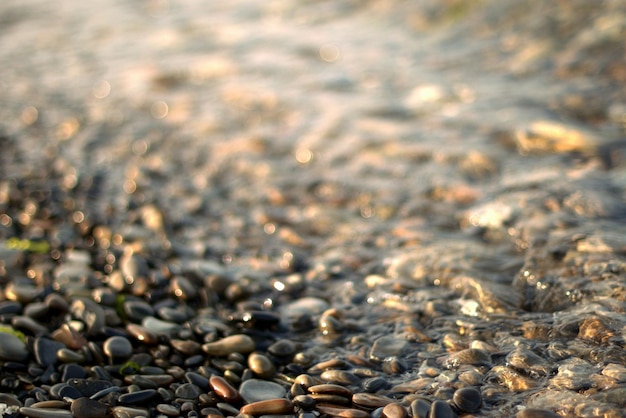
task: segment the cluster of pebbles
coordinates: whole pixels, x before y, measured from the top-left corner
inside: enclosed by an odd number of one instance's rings
[[[0,409],[3,417],[55,418],[264,416],[426,418],[487,416],[556,417],[555,411],[583,417],[619,417],[626,402],[626,372],[620,314],[599,303],[582,304],[555,314],[506,311],[505,287],[467,277],[439,286],[426,285],[417,278],[400,279],[391,265],[385,274],[370,273],[360,281],[344,280],[336,264],[304,268],[298,271],[259,264],[243,257],[240,263],[191,258],[188,251],[166,240],[163,220],[153,206],[150,217],[120,228],[124,235],[79,215],[71,226],[63,220],[73,215],[41,198],[44,194],[16,185],[5,195],[3,225],[2,253],[2,300],[0,304]],[[475,294],[460,297],[455,288],[473,289]]]
[[[554,2],[481,1],[469,7],[462,1],[224,2],[208,13],[205,1],[87,2],[6,0],[0,3],[0,57],[10,65],[1,65],[0,152],[0,414],[2,418],[261,417],[273,418],[626,417],[626,157],[623,139],[626,125],[623,0],[606,0],[591,8],[588,1]]]

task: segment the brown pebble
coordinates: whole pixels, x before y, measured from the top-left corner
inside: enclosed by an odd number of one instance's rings
[[[408,413],[406,409],[401,405],[397,403],[393,402],[386,405],[383,409],[381,417],[386,418],[404,418],[408,417]]]
[[[349,364],[345,360],[339,359],[331,359],[326,361],[318,363],[310,368],[309,367],[308,373],[315,374],[320,373],[326,370],[333,369],[345,369]]]
[[[529,408],[527,408],[517,413],[516,418],[560,418],[560,416],[553,412],[548,410]]]
[[[300,385],[304,388],[306,389],[316,384],[316,382],[314,378],[307,374],[302,374],[297,376],[294,380],[294,384],[296,384]]]
[[[352,400],[353,404],[357,405],[362,407],[375,409],[381,407],[383,407],[394,401],[389,398],[372,394],[364,393],[357,393],[352,396]]]
[[[358,383],[360,380],[356,375],[348,371],[342,370],[325,370],[320,376],[321,379],[326,382],[337,384],[349,385]]]
[[[249,353],[255,350],[255,344],[251,337],[244,334],[239,334],[226,337],[218,341],[204,344],[202,348],[209,356],[225,357],[234,352],[243,353]]]
[[[351,402],[350,398],[344,397],[339,395],[329,394],[311,394],[310,397],[314,399],[316,403],[322,403],[336,405],[343,405],[350,406]]]
[[[258,353],[251,353],[248,358],[248,367],[258,376],[264,378],[269,378],[273,377],[276,373],[276,368],[272,361],[266,356],[262,354]]]
[[[240,414],[247,414],[255,416],[271,414],[286,414],[293,413],[293,403],[289,400],[280,398],[282,399],[275,399],[255,402],[243,406],[240,410]]]
[[[227,402],[235,402],[240,400],[240,396],[238,391],[227,381],[223,377],[214,375],[209,378],[209,383],[215,394]]]
[[[330,394],[337,395],[350,398],[353,394],[351,390],[343,386],[338,385],[334,384],[319,384],[321,385],[316,385],[308,387],[308,392],[315,394]]]
[[[366,411],[350,408],[341,408],[325,405],[317,405],[316,409],[326,415],[331,417],[348,418],[369,418],[370,414]]]

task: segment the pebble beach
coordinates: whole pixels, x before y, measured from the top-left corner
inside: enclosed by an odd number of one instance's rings
[[[3,0],[0,7],[0,412],[1,418],[251,418],[281,418],[626,417],[626,6],[622,0],[553,2],[545,0],[419,1],[255,1],[144,0],[135,2]]]

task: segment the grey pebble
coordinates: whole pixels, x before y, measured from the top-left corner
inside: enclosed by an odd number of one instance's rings
[[[103,350],[105,354],[109,357],[113,359],[124,359],[130,357],[132,354],[133,349],[132,345],[128,339],[124,337],[120,336],[115,336],[107,338],[103,345]]]
[[[109,406],[105,404],[89,398],[83,397],[74,400],[71,404],[70,409],[74,417],[87,418],[105,418],[108,416]]]
[[[457,418],[457,414],[455,413],[447,402],[440,400],[436,400],[431,404],[429,414],[429,418]]]
[[[153,307],[145,301],[139,300],[128,300],[123,303],[123,307],[124,313],[130,321],[135,323],[139,323],[146,317],[155,315],[155,311]]]
[[[180,412],[179,408],[173,405],[165,404],[160,404],[155,407],[158,412],[168,416],[175,417],[179,416]]]
[[[145,389],[139,390],[134,392],[126,393],[119,396],[118,400],[120,403],[133,405],[137,404],[141,404],[151,400],[158,395],[157,391],[154,389]]]
[[[148,316],[142,320],[141,325],[148,331],[157,335],[165,335],[169,336],[176,332],[180,329],[180,325],[175,323],[158,319],[152,316]]]
[[[401,356],[408,344],[407,340],[395,338],[391,336],[384,336],[375,340],[370,351],[369,355],[372,360],[381,361],[388,357],[394,357]]]
[[[201,389],[197,386],[193,384],[189,383],[184,383],[177,388],[175,392],[176,397],[184,399],[194,400],[198,398],[198,396],[202,393]]]
[[[48,366],[56,364],[58,360],[58,351],[61,349],[66,348],[64,344],[44,337],[37,337],[34,342],[33,349],[35,356],[36,361],[43,367],[48,367]]]
[[[245,401],[249,403],[265,400],[281,398],[285,397],[287,391],[284,386],[277,383],[265,380],[255,379],[250,379],[245,381],[240,385],[239,392]]]
[[[16,361],[20,362],[26,360],[29,354],[27,350],[26,344],[19,338],[11,333],[5,332],[0,332],[0,359],[8,361]]]

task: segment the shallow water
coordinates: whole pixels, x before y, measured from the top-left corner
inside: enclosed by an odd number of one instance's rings
[[[147,1],[129,3],[5,1],[0,6],[0,123],[2,138],[2,238],[44,239],[64,248],[74,246],[118,251],[129,242],[156,261],[151,267],[209,272],[219,267],[263,290],[258,294],[284,315],[291,301],[304,296],[320,297],[344,314],[341,332],[293,331],[287,334],[323,357],[366,351],[382,334],[409,340],[408,370],[390,378],[395,385],[418,378],[420,363],[430,357],[457,370],[457,362],[443,363],[446,356],[480,341],[492,347],[494,367],[483,380],[483,416],[510,416],[522,406],[546,408],[565,416],[618,416],[626,400],[602,395],[604,388],[623,387],[623,379],[599,385],[571,383],[584,374],[601,376],[608,363],[624,365],[626,214],[625,134],[626,102],[623,31],[626,26],[626,7],[616,0],[588,10],[586,1],[554,5],[549,2],[446,2],[294,2],[241,0],[226,3]],[[507,368],[506,355],[517,347],[528,348],[555,366],[530,389]],[[104,224],[112,233],[98,242],[81,242],[75,231],[90,230]],[[582,372],[567,369],[573,356],[590,363]],[[119,267],[115,258],[98,266],[107,275]],[[459,344],[436,348],[454,333]],[[290,274],[300,275],[305,285],[289,283]],[[5,259],[5,282],[11,279],[10,263]],[[564,345],[561,357],[556,355],[555,341]]]

